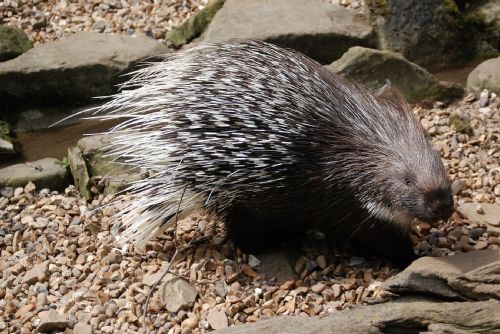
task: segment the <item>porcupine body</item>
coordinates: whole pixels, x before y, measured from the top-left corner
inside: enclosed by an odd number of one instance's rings
[[[386,256],[405,266],[414,255],[406,227],[415,217],[429,222],[448,218],[454,207],[447,175],[439,155],[432,147],[420,124],[406,105],[387,100],[335,75],[316,62],[299,53],[263,42],[244,41],[198,46],[168,57],[163,61],[137,71],[114,98],[98,110],[99,118],[123,118],[123,122],[110,131],[115,134],[111,151],[130,164],[148,172],[150,176],[133,184],[130,189],[137,198],[113,218],[126,228],[120,238],[122,242],[143,243],[161,233],[174,220],[181,196],[180,211],[183,216],[201,208],[226,221],[235,240],[258,242],[259,238],[272,237],[281,232],[303,228],[321,227],[334,237],[348,238],[373,254]]]

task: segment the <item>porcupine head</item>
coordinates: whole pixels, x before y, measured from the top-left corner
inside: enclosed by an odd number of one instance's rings
[[[121,222],[125,229],[120,241],[143,243],[162,232],[173,220],[179,207],[182,216],[203,208],[234,225],[248,229],[242,235],[250,240],[251,233],[272,236],[277,226],[310,225],[319,222],[336,227],[336,233],[346,231],[352,235],[364,235],[366,243],[376,244],[391,240],[390,234],[375,236],[374,231],[380,226],[394,226],[400,230],[415,218],[430,222],[447,218],[453,210],[453,200],[445,168],[418,121],[406,105],[386,99],[339,77],[304,55],[263,42],[247,41],[199,46],[183,51],[160,62],[139,70],[115,97],[97,111],[105,114],[99,118],[123,118],[124,122],[109,132],[115,135],[111,150],[133,166],[139,167],[149,173],[149,177],[134,184],[129,188],[137,197],[113,219]],[[361,217],[351,219],[356,211]]]
[[[334,234],[340,234],[365,255],[385,256],[403,268],[415,258],[412,241],[409,236],[409,232],[415,219],[431,223],[446,219],[452,214],[454,207],[447,171],[442,162],[439,152],[433,149],[432,145],[422,126],[401,96],[393,89],[377,94],[368,93],[357,85],[346,81],[341,84],[336,78],[332,83],[341,93],[335,103],[342,103],[342,107],[331,124],[326,123],[321,134],[324,145],[319,156],[320,164],[320,184],[334,184],[331,199],[340,214],[331,213],[333,220],[329,224]]]

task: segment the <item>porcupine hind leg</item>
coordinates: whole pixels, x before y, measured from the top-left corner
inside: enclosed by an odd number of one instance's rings
[[[288,218],[282,215],[274,213],[264,206],[258,206],[234,205],[227,217],[226,222],[228,229],[228,236],[234,243],[244,251],[259,254],[284,249],[297,249],[297,246],[303,238],[306,226],[294,223]]]

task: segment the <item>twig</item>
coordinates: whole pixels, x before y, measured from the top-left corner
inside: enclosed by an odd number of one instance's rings
[[[171,265],[175,260],[178,255],[179,251],[177,236],[178,213],[179,213],[181,203],[187,187],[186,185],[181,196],[176,212],[175,216],[174,235],[174,240],[176,245],[174,254],[160,278],[153,284],[148,294],[143,311],[142,317],[143,319],[143,333],[145,334],[149,333],[146,325],[147,316],[147,312],[150,300],[154,291],[157,286],[163,279],[170,270]],[[189,246],[190,242],[188,245]]]

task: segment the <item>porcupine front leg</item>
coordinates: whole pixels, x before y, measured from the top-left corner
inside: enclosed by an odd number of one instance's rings
[[[372,217],[363,210],[351,210],[346,207],[336,212],[338,217],[331,222],[324,225],[322,229],[329,239],[331,243],[342,247],[346,247],[350,249],[356,254],[367,257],[381,257],[389,260],[401,268],[405,268],[416,259],[413,243],[410,237],[410,231],[392,223]]]
[[[381,257],[389,260],[401,268],[405,268],[413,262],[417,258],[414,250],[414,246],[408,231],[404,231],[399,227],[387,222],[373,219],[374,221],[368,224],[363,224],[357,232],[351,238],[350,243],[354,250],[358,251],[363,255]]]

